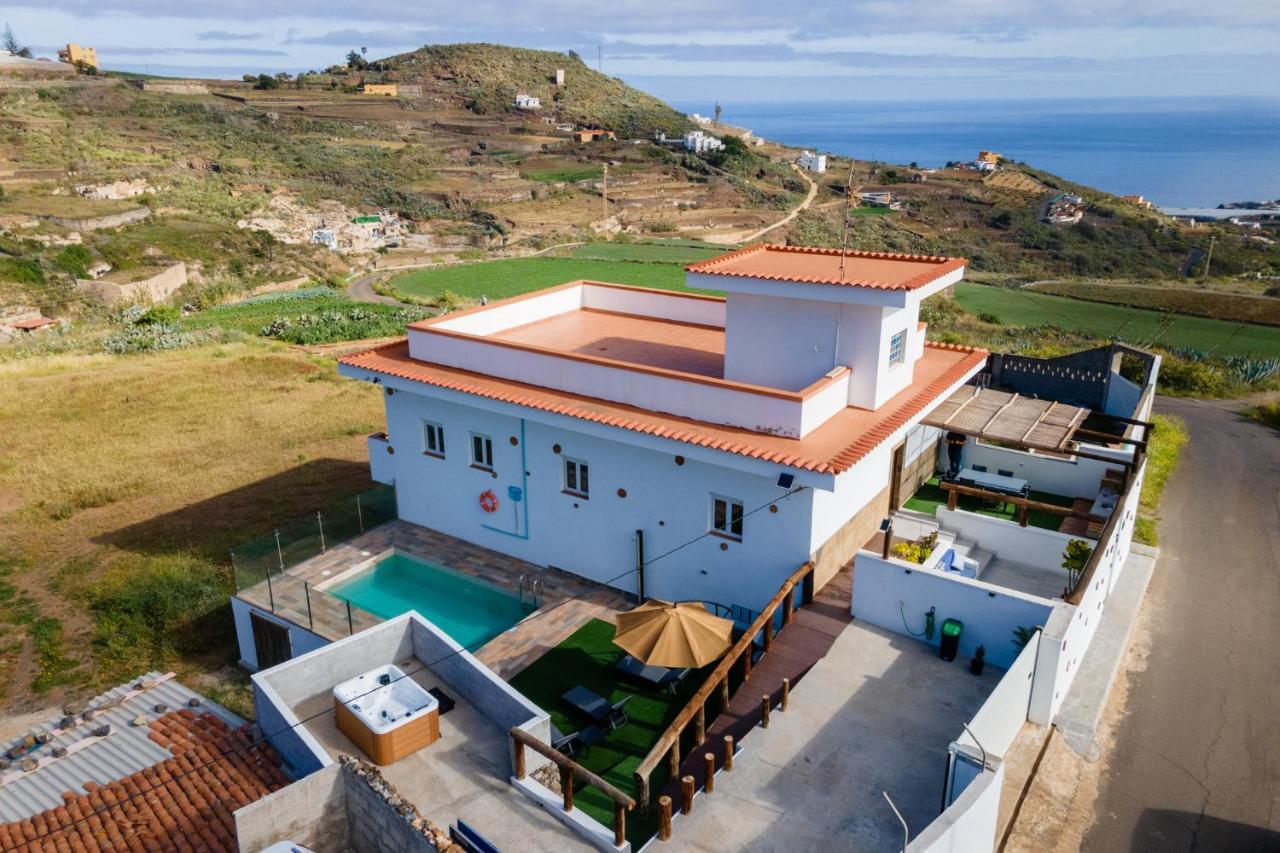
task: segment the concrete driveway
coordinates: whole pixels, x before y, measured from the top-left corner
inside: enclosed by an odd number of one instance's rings
[[[852,851],[900,851],[903,831],[881,795],[886,790],[904,815],[914,837],[939,814],[946,750],[997,684],[1004,671],[988,666],[982,676],[972,676],[964,659],[944,663],[932,646],[857,622],[846,627],[829,651],[792,691],[789,711],[772,713],[769,729],[755,729],[743,741],[733,771],[717,775],[714,793],[697,795],[692,815],[673,821],[672,849],[718,852],[728,850],[775,851],[835,850]]]
[[[1280,434],[1238,416],[1239,403],[1160,399],[1155,409],[1185,418],[1191,435],[1180,466],[1169,483],[1160,513],[1161,558],[1147,595],[1145,617],[1152,629],[1147,669],[1132,674],[1128,705],[1102,777],[1094,824],[1083,838],[1085,851],[1241,851],[1280,850],[1280,563]]]

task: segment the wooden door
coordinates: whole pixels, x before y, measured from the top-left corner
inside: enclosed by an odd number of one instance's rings
[[[291,645],[288,629],[284,626],[261,616],[255,612],[250,613],[257,664],[260,672],[292,658]]]
[[[901,490],[905,456],[905,441],[894,450],[892,459],[890,491],[889,510],[891,512],[896,510],[900,507],[902,499]]]

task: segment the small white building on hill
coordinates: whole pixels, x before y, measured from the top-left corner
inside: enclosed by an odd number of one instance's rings
[[[805,150],[797,161],[797,165],[801,168],[814,173],[825,173],[827,166],[827,159],[825,154],[819,154]]]
[[[688,267],[690,287],[726,291],[724,298],[579,281],[410,325],[406,340],[339,360],[341,374],[379,384],[385,391],[387,432],[369,439],[374,479],[395,484],[400,518],[533,563],[565,570],[629,592],[673,600],[695,599],[758,609],[799,565],[813,558],[820,587],[868,540],[899,494],[917,459],[932,470],[939,433],[918,422],[985,364],[986,351],[928,344],[917,314],[921,300],[961,279],[964,260],[850,251],[842,260],[838,251],[758,245]]]
[[[700,130],[695,130],[685,134],[683,138],[684,148],[697,154],[724,149],[724,145],[721,140]]]

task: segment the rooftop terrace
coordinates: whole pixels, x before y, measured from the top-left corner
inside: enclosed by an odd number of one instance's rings
[[[808,284],[824,284],[887,290],[913,290],[927,285],[948,274],[964,269],[965,259],[873,252],[847,251],[832,249],[757,244],[726,255],[688,265],[687,271],[706,275],[739,277]]]

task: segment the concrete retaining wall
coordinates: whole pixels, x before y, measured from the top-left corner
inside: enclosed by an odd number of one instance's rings
[[[116,214],[76,219],[68,218],[50,217],[50,221],[72,230],[81,232],[120,227],[144,220],[151,215],[151,210],[144,206]]]
[[[185,263],[178,262],[168,267],[154,276],[137,281],[125,283],[118,283],[106,280],[76,279],[76,290],[101,305],[110,306],[122,303],[150,303],[161,302],[189,280]]]

